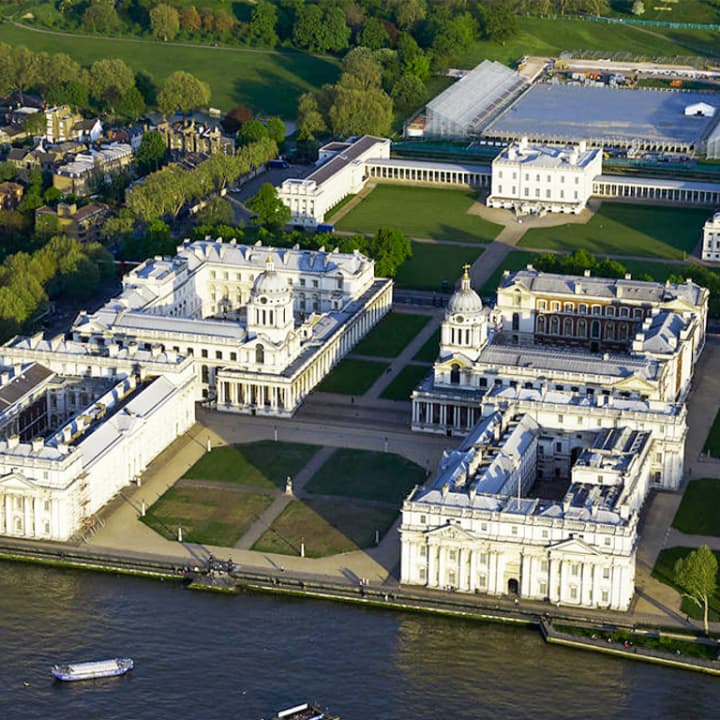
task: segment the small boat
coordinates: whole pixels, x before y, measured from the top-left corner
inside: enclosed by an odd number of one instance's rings
[[[340,720],[338,717],[329,715],[325,712],[320,710],[319,706],[304,703],[279,712],[271,720]]]
[[[101,678],[123,675],[134,668],[134,661],[130,658],[114,658],[114,659],[58,665],[54,665],[51,669],[52,675],[57,679],[63,681],[71,681]]]

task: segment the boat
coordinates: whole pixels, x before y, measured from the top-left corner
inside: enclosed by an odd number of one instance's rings
[[[86,662],[62,664],[57,664],[51,667],[51,674],[57,679],[63,681],[71,681],[101,678],[123,675],[134,668],[134,661],[130,658],[114,658],[114,659]]]
[[[330,715],[323,711],[316,705],[312,705],[308,703],[304,703],[278,712],[271,720],[341,720],[336,716]]]

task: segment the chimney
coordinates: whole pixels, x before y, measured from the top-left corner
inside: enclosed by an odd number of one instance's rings
[[[162,345],[158,343],[153,343],[151,347],[151,357],[155,358],[159,357],[162,352]]]
[[[625,273],[624,278],[626,280],[631,280],[632,278],[632,277],[631,273]]]
[[[133,356],[135,355],[138,349],[138,343],[135,341],[130,341],[128,344],[128,355]]]
[[[576,281],[574,284],[574,292],[577,296],[577,294],[581,294],[582,290],[582,283]]]
[[[449,492],[449,483],[445,483],[442,487],[442,498],[446,498]]]
[[[470,502],[473,502],[476,496],[477,492],[476,485],[475,487],[474,485],[470,487],[469,492],[469,496]]]
[[[13,434],[7,438],[7,445],[8,449],[12,449],[16,448],[19,444],[20,440],[19,435]]]
[[[108,355],[109,357],[114,358],[118,356],[119,347],[118,342],[112,341],[107,345]]]
[[[584,272],[584,277],[589,277],[591,276],[591,272],[590,269],[585,269]]]
[[[44,437],[34,437],[31,442],[32,451],[36,453],[42,450],[44,446]]]

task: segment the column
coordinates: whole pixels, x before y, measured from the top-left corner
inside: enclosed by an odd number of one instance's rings
[[[469,551],[469,568],[468,589],[473,592],[477,587],[477,556],[478,550],[475,548]]]
[[[437,585],[436,579],[437,565],[437,560],[436,555],[437,551],[437,547],[433,545],[429,545],[427,548],[427,565],[426,584],[431,587]]]
[[[446,569],[445,565],[446,555],[446,551],[444,547],[438,545],[438,585],[443,587],[447,584],[446,575]]]

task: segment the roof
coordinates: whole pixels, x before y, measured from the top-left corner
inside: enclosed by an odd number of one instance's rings
[[[426,107],[427,117],[425,133],[431,135],[440,129],[434,125],[453,125],[459,133],[479,132],[489,116],[507,103],[519,92],[528,86],[527,81],[518,73],[497,62],[485,60],[468,73],[429,102]]]
[[[363,154],[372,148],[377,145],[383,145],[390,142],[386,139],[368,135],[364,135],[341,151],[305,178],[305,182],[314,181],[318,187],[329,179],[343,168],[357,159]]]
[[[581,150],[576,146],[563,146],[543,144],[526,144],[522,142],[515,143],[503,149],[493,163],[501,164],[505,162],[514,164],[529,165],[540,168],[552,168],[563,167],[570,170],[574,167],[582,169],[591,164],[600,154],[600,149],[594,148]]]
[[[424,169],[454,172],[466,172],[487,175],[491,175],[491,166],[487,165],[477,165],[461,163],[428,161],[393,157],[388,159],[382,158],[375,159],[368,161],[369,165],[401,168]]]
[[[708,99],[708,93],[699,93],[648,89],[636,90],[603,87],[539,84],[534,86],[486,128],[485,135],[500,137],[531,137],[576,141],[584,139],[607,144],[615,142],[630,143],[639,139],[651,143],[682,145],[697,145],[715,121],[710,117],[684,115],[685,107],[693,102]]]
[[[4,384],[0,386],[0,413],[23,397],[55,374],[52,370],[38,363],[33,363],[18,371]]]
[[[595,177],[592,182],[614,183],[620,185],[642,187],[651,187],[658,190],[667,189],[673,189],[693,191],[720,192],[720,183],[705,182],[686,180],[677,180],[661,177],[646,178],[633,176],[616,176],[603,174]]]

